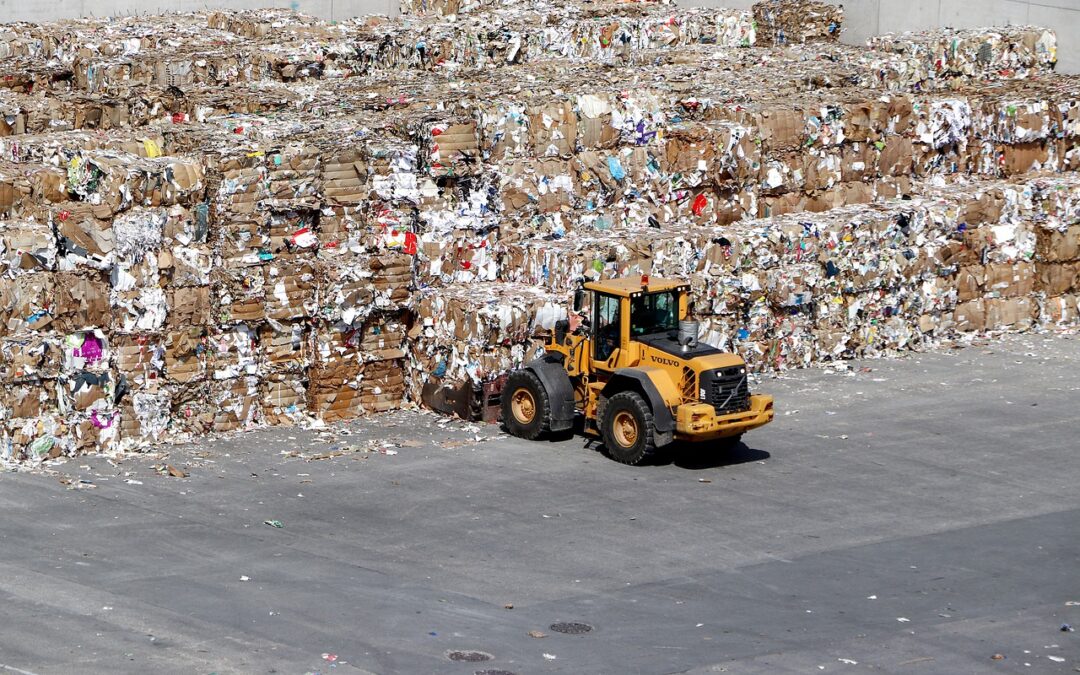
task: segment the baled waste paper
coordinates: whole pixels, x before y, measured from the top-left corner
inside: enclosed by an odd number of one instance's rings
[[[434,400],[457,406],[460,391],[481,392],[539,351],[539,337],[567,315],[580,280],[646,274],[690,280],[703,341],[741,353],[756,371],[772,371],[846,358],[886,355],[989,332],[1076,325],[1080,264],[1080,80],[1053,73],[1057,45],[1052,31],[1027,27],[888,35],[863,48],[837,44],[843,17],[834,7],[804,2],[762,2],[752,11],[680,8],[667,3],[463,2],[409,3],[401,18],[374,17],[331,23],[281,10],[194,13],[1,27],[0,38],[0,458],[28,463],[84,452],[136,450],[153,443],[273,425],[334,421]]]

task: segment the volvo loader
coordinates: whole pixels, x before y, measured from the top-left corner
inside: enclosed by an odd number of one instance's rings
[[[689,284],[677,280],[651,279],[646,276],[583,283],[574,296],[574,314],[556,324],[545,345],[545,355],[510,373],[501,390],[501,417],[510,434],[532,440],[545,433],[572,430],[578,415],[582,415],[585,434],[601,437],[611,458],[630,465],[640,464],[657,450],[678,440],[727,447],[738,441],[745,432],[769,423],[774,417],[772,396],[750,393],[745,361],[736,354],[724,352],[697,341],[698,323],[688,318]]]

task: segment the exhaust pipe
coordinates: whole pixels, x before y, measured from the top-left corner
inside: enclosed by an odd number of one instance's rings
[[[680,320],[677,339],[678,344],[682,347],[682,351],[686,352],[690,349],[697,346],[699,330],[699,322],[692,320]]]

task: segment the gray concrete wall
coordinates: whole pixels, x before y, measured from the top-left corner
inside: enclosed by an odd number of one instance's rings
[[[964,28],[998,25],[1032,24],[1052,28],[1057,32],[1059,47],[1059,72],[1080,73],[1080,0],[828,0],[834,4],[843,4],[845,11],[845,29],[843,41],[853,44],[861,44],[867,37],[883,33],[919,30],[935,27],[949,27]],[[722,6],[747,9],[758,0],[682,0],[682,4],[712,7]]]
[[[845,7],[851,34],[850,38],[861,40],[870,35],[893,31],[917,30],[932,26],[946,26],[964,28],[988,25],[1030,24],[1052,28],[1058,33],[1059,49],[1059,69],[1063,72],[1080,73],[1080,0],[847,0]]]
[[[1080,0],[842,0],[847,15],[844,41],[858,44],[871,35],[889,32],[924,29],[937,26],[974,27],[988,25],[1033,24],[1055,28],[1059,37],[1059,69],[1063,72],[1080,73]],[[370,13],[397,14],[397,0],[145,0],[138,2],[131,0],[0,0],[0,19],[39,21],[91,15],[97,16],[166,11],[190,11],[209,7],[252,8],[267,6],[288,7],[326,18],[339,19]],[[681,0],[682,4],[694,6],[722,6],[749,8],[755,0]]]

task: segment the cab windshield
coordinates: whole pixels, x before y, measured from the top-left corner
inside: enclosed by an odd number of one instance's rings
[[[663,292],[640,296],[631,300],[630,332],[632,336],[637,336],[661,333],[677,330],[678,324],[678,307],[677,294],[673,292]]]

